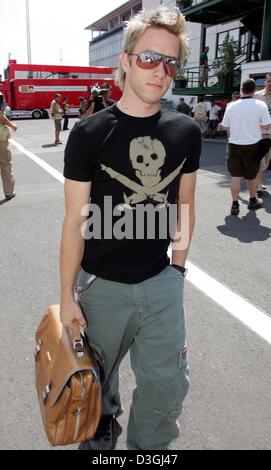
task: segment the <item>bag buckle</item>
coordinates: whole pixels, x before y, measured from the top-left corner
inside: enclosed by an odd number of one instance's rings
[[[84,355],[84,351],[83,342],[82,338],[80,339],[73,339],[73,347],[78,358],[85,356]]]

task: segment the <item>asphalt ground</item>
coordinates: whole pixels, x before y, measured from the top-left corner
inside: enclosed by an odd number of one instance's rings
[[[61,227],[64,214],[63,185],[11,144],[16,178],[16,198],[6,203],[0,191],[0,311],[2,320],[0,326],[0,355],[1,359],[0,380],[0,449],[52,449],[43,432],[34,383],[34,334],[46,306],[59,301],[59,275],[58,262]],[[271,420],[270,393],[271,387],[270,344],[238,320],[187,280],[185,284],[185,307],[187,323],[191,385],[182,416],[180,437],[172,445],[172,449],[271,449]],[[197,221],[189,258],[191,262],[269,316],[271,312],[270,286],[271,176],[265,175],[269,192],[265,194],[263,208],[255,212],[247,211],[248,196],[244,186],[241,196],[243,201],[239,218],[228,215],[231,203],[229,188],[230,181],[225,164],[226,142],[204,141],[198,181],[197,196]],[[63,151],[69,132],[61,133],[62,146],[54,147],[53,122],[48,120],[36,121],[17,121],[19,128],[13,139],[59,171],[63,170]],[[123,429],[117,449],[125,449],[126,426],[134,381],[127,355],[121,367],[121,394],[125,411],[119,419]],[[75,120],[70,120],[70,128]],[[66,446],[70,450],[76,446]]]

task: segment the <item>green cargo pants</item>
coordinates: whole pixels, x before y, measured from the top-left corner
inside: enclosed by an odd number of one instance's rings
[[[136,387],[133,393],[127,432],[127,443],[128,449],[138,450],[167,449],[170,442],[179,435],[179,426],[177,420],[181,413],[182,405],[189,388],[187,357],[187,349],[185,343],[185,323],[183,309],[183,291],[184,279],[181,273],[172,266],[168,266],[157,275],[137,284],[128,284],[110,281],[97,277],[91,285],[80,294],[79,301],[87,322],[87,334],[90,342],[100,353],[102,350],[104,375],[103,384],[103,414],[114,414],[118,416],[121,412],[121,406],[119,392],[119,366],[124,356],[130,349],[131,364],[136,380]],[[89,278],[89,274],[81,270],[79,276],[77,285],[84,286]]]

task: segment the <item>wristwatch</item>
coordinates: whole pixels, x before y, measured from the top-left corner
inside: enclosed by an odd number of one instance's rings
[[[171,264],[172,267],[179,271],[180,271],[184,278],[185,276],[186,278],[187,272],[188,274],[188,269],[176,264]]]

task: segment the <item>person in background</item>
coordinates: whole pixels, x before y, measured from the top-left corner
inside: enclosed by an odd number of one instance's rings
[[[55,129],[55,145],[62,144],[60,140],[61,125],[62,115],[63,112],[60,106],[61,96],[60,94],[56,94],[54,99],[52,100],[50,108],[50,112],[51,116],[54,121]]]
[[[253,42],[254,46],[253,53],[254,61],[258,61],[257,62],[260,60],[259,55],[261,46],[261,42],[260,41],[256,36],[252,36],[253,38]]]
[[[94,105],[93,107],[92,114],[94,114],[108,107],[109,107],[105,100],[104,94],[103,92],[101,93],[102,90],[97,87],[93,86],[91,90],[91,96],[90,103]]]
[[[211,103],[209,115],[208,130],[209,136],[213,139],[217,138],[216,137],[216,133],[217,127],[219,123],[219,110],[220,112],[222,108],[216,104],[215,100],[213,99],[210,100]]]
[[[90,96],[88,100],[84,100],[81,105],[82,112],[81,115],[81,120],[85,120],[93,114],[97,113],[97,112],[109,107],[105,100],[104,96],[100,94],[101,90],[97,86],[93,86],[91,89]]]
[[[179,103],[176,108],[177,111],[181,113],[185,114],[189,116],[190,114],[190,109],[189,105],[185,103],[184,98],[180,98]]]
[[[3,86],[2,80],[1,79],[2,75],[0,75],[0,95],[2,96],[1,101],[1,108],[3,111],[5,116],[10,120],[11,120],[12,114],[10,106],[9,106],[5,100],[4,96],[2,92]]]
[[[111,100],[106,98],[108,95],[108,89],[102,89],[104,88],[100,89],[99,93],[99,97],[103,98],[102,99],[102,104],[103,102],[104,109],[109,107],[110,105]]]
[[[15,189],[15,181],[12,163],[12,157],[11,152],[9,148],[9,129],[15,131],[17,130],[17,126],[11,122],[9,120],[4,114],[3,109],[3,95],[1,91],[2,85],[0,82],[0,170],[3,188],[6,200],[10,200],[16,196]]]
[[[257,178],[257,194],[260,198],[263,194],[263,192],[267,190],[267,188],[263,183],[263,175],[269,165],[271,158],[271,147],[261,161],[260,169]],[[264,101],[267,106],[270,116],[271,114],[271,73],[268,73],[265,78],[265,83],[264,81],[265,88],[255,93],[255,98]],[[262,129],[262,138],[271,138],[271,129],[265,130],[267,129]]]
[[[226,108],[232,103],[240,99],[241,97],[241,93],[238,91],[234,91],[231,96],[232,100],[227,104]],[[225,164],[227,165],[229,154],[229,130],[227,130],[227,135],[228,139],[226,147],[226,159]],[[218,125],[218,129],[220,130],[223,130],[221,123]]]
[[[232,94],[232,102],[234,102],[240,99],[241,97],[241,95],[239,91],[234,91]]]
[[[85,100],[85,98],[81,96],[80,98],[79,96],[79,119],[81,120],[83,116],[85,111],[87,108],[86,106],[87,100]]]
[[[63,131],[69,130],[68,128],[69,116],[68,118],[69,112],[69,110],[68,97],[64,97],[64,101],[62,107],[64,121],[63,126]]]
[[[201,131],[202,137],[206,136],[207,125],[208,119],[207,110],[207,106],[205,102],[204,103],[203,98],[200,98],[198,103],[196,105],[194,111],[194,118],[200,127]]]
[[[247,180],[250,197],[248,205],[248,209],[257,209],[262,206],[262,201],[256,197],[257,183],[257,175],[259,170],[260,164],[256,159],[258,148],[258,143],[261,139],[261,127],[268,131],[271,127],[271,121],[266,104],[254,98],[256,84],[253,79],[246,79],[242,85],[242,98],[228,105],[225,112],[223,120],[221,124],[229,133],[229,147],[228,168],[232,177],[231,186],[232,202],[231,211],[231,215],[239,215],[239,198],[241,178],[243,177]]]
[[[7,104],[4,108],[4,113],[6,117],[10,120],[11,120],[12,116],[12,112],[10,106],[8,105]]]
[[[111,97],[112,93],[112,89],[109,83],[104,83],[102,86],[102,90],[104,90],[104,97],[106,102],[108,106],[112,106],[115,102]]]
[[[200,63],[199,82],[199,86],[202,87],[207,87],[208,85],[208,57],[209,47],[205,47],[204,51],[200,53]]]

